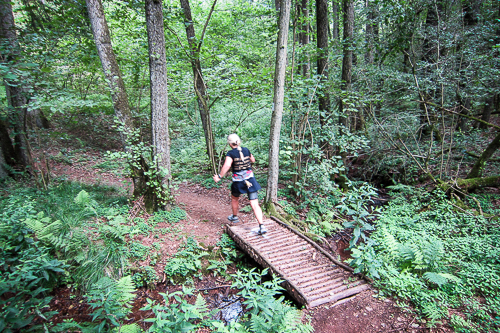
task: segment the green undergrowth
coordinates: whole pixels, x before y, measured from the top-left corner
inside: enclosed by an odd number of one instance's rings
[[[160,239],[147,246],[142,244],[137,237],[160,237],[167,228],[170,232],[179,231],[177,223],[187,216],[181,208],[174,208],[169,212],[159,212],[148,218],[129,216],[129,207],[124,197],[112,188],[63,182],[42,191],[27,187],[18,187],[11,191],[12,195],[0,197],[0,331],[11,332],[27,330],[61,332],[143,332],[137,323],[129,324],[136,288],[144,287],[154,289],[158,279],[155,268],[161,249]],[[311,332],[310,324],[301,324],[301,312],[283,300],[278,280],[261,282],[266,272],[242,271],[241,254],[230,237],[224,234],[215,246],[206,246],[189,237],[166,265],[164,272],[171,282],[192,284],[195,278],[203,279],[204,275],[211,274],[233,281],[233,287],[239,289],[249,312],[236,321],[226,326],[222,321],[213,319],[213,311],[209,311],[202,294],[184,285],[182,291],[163,294],[164,302],[160,303],[151,300],[142,310],[152,311],[154,316],[146,320],[152,324],[150,331],[173,332],[190,331],[205,327],[217,332]],[[62,285],[70,287],[74,293],[79,293],[90,310],[90,321],[79,323],[70,318],[57,325],[51,324],[51,318],[56,312],[49,309],[50,291]],[[149,265],[137,265],[138,260],[143,262],[149,260]],[[160,227],[159,223],[167,223],[168,228]],[[237,271],[236,275],[230,275],[229,271]]]
[[[403,306],[405,301],[410,301],[418,313],[427,323],[430,328],[439,322],[449,320],[450,325],[458,332],[500,332],[500,226],[498,219],[488,218],[459,210],[446,197],[442,192],[431,192],[406,186],[395,186],[390,194],[392,199],[375,222],[375,229],[370,236],[371,241],[358,244],[353,250],[351,265],[375,278],[375,286],[380,289],[379,296],[397,296]]]

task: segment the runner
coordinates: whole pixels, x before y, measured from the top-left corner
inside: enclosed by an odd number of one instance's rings
[[[259,225],[259,229],[257,232],[260,236],[268,231],[263,224],[263,215],[261,207],[259,206],[257,193],[261,188],[255,178],[250,164],[255,162],[254,156],[250,153],[249,149],[241,146],[241,140],[237,134],[230,134],[227,139],[229,144],[232,149],[227,153],[225,162],[219,174],[213,176],[214,181],[217,182],[232,168],[232,178],[233,182],[231,188],[231,204],[233,214],[228,217],[228,220],[234,223],[238,223],[239,219],[237,215],[239,210],[239,198],[241,194],[247,193],[252,208]]]

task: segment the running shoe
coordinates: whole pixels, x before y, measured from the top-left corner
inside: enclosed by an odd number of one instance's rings
[[[259,230],[257,232],[258,235],[262,235],[266,233],[267,233],[267,229],[266,228],[263,224],[259,224]]]
[[[240,221],[238,217],[239,216],[231,215],[227,217],[229,218],[228,219],[230,222],[237,223]]]

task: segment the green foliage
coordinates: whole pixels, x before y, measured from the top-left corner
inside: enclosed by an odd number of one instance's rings
[[[129,248],[128,257],[133,258],[140,260],[146,260],[151,250],[149,246],[144,245],[139,242],[130,242],[128,245]]]
[[[154,213],[153,217],[147,222],[150,222],[154,227],[157,223],[162,222],[167,222],[171,224],[174,224],[182,220],[186,219],[187,215],[185,211],[178,207],[173,207],[170,211],[166,210],[162,210]]]
[[[281,280],[275,279],[268,281],[262,282],[262,278],[267,274],[267,268],[259,273],[254,269],[247,271],[239,271],[233,276],[234,281],[232,286],[242,290],[238,294],[245,299],[244,303],[249,310],[246,315],[250,318],[244,322],[244,326],[251,332],[274,332],[278,333],[285,332],[312,332],[314,328],[309,324],[303,324],[301,321],[301,312],[293,308],[288,302],[284,301],[284,295],[277,298],[275,296],[280,295],[284,289],[280,286]]]
[[[191,236],[186,241],[186,243],[181,246],[180,251],[175,254],[166,264],[164,271],[168,279],[173,283],[176,281],[184,281],[188,277],[197,273],[201,269],[202,265],[201,258],[208,256],[208,253],[202,250],[197,243]]]
[[[21,222],[27,218],[34,217],[34,203],[31,197],[18,195],[5,198],[0,196],[0,328],[1,332],[12,332],[25,329],[25,327],[31,324],[36,317],[43,319],[43,325],[34,325],[34,329],[44,327],[46,330],[46,323],[55,312],[48,312],[40,312],[47,307],[52,297],[48,297],[47,293],[58,283],[60,274],[65,272],[67,266],[55,258],[49,253],[49,249],[33,237],[33,233]]]
[[[56,325],[54,332],[76,331],[80,331],[85,333],[89,332],[142,332],[137,324],[128,325],[124,325],[124,321],[128,319],[127,317],[131,310],[132,301],[135,297],[135,290],[134,285],[130,276],[125,276],[119,280],[115,281],[106,277],[102,278],[96,283],[91,286],[87,294],[87,302],[94,311],[92,313],[92,322],[77,323],[72,320]]]
[[[138,288],[142,287],[146,287],[149,289],[154,289],[155,284],[158,280],[158,277],[153,267],[149,266],[144,266],[146,267],[141,267],[138,272],[137,272],[132,275],[132,279],[137,289]]]
[[[151,300],[147,299],[148,304],[140,310],[147,311],[151,310],[156,317],[144,320],[153,324],[147,332],[191,332],[195,329],[204,325],[208,318],[214,315],[215,311],[209,311],[205,299],[198,293],[195,303],[191,304],[186,301],[185,297],[193,295],[193,289],[183,286],[182,291],[170,293],[159,293],[164,297],[164,302],[157,304]]]
[[[473,331],[479,327],[489,330],[496,326],[494,317],[498,310],[498,303],[494,300],[499,299],[500,257],[495,245],[500,236],[500,228],[481,216],[475,216],[457,211],[441,192],[429,193],[423,190],[404,187],[392,187],[396,192],[391,193],[393,198],[381,213],[380,218],[375,222],[376,228],[370,236],[373,242],[359,245],[353,249],[353,259],[351,263],[356,269],[378,278],[376,285],[381,291],[381,295],[390,294],[395,295],[402,299],[411,301],[419,312],[430,320],[429,326],[448,316],[448,308],[461,310],[465,317],[464,321],[454,317],[451,324],[459,329]],[[481,304],[474,301],[479,293],[485,298],[485,302]]]
[[[377,195],[375,188],[366,183],[361,183],[359,187],[354,184],[352,182],[349,191],[340,200],[340,204],[336,206],[340,211],[350,217],[350,220],[343,223],[344,228],[353,228],[353,237],[350,242],[350,247],[352,248],[357,244],[360,237],[367,243],[370,244],[370,240],[366,232],[374,229],[370,221],[371,220],[375,219],[378,209],[371,207],[371,211],[368,210],[368,204],[372,202],[372,198]]]
[[[216,188],[220,188],[222,183],[223,182],[215,183],[213,180],[209,175],[202,175],[198,174],[191,178],[190,180],[195,183],[199,183],[202,186],[207,189]]]

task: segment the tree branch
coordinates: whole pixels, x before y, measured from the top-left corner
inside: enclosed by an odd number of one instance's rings
[[[202,44],[206,30],[207,27],[217,2],[217,0],[214,0],[214,2],[212,6],[206,21],[204,26],[200,40],[197,48],[197,52],[199,53],[201,49]]]

